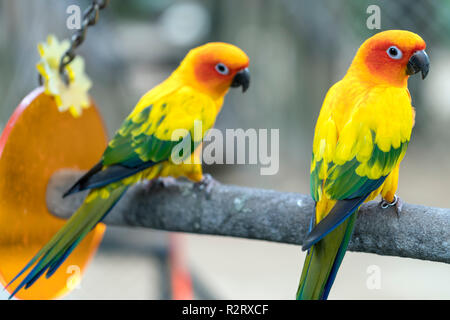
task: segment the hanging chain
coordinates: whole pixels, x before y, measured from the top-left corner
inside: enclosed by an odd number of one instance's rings
[[[72,62],[76,55],[74,51],[82,44],[85,39],[88,27],[95,25],[98,20],[99,16],[99,11],[107,6],[110,0],[94,0],[90,6],[84,11],[83,16],[83,20],[81,28],[71,37],[71,41],[69,49],[67,50],[61,58],[59,68],[59,72],[62,78],[67,86],[69,83],[69,77],[65,71],[65,67]]]

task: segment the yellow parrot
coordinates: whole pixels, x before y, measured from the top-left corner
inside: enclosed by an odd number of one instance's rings
[[[391,30],[376,34],[362,44],[344,78],[331,87],[326,96],[316,125],[311,165],[310,181],[311,193],[316,204],[311,223],[311,229],[304,242],[302,249],[309,251],[305,260],[296,299],[327,299],[329,293],[346,250],[354,227],[358,209],[362,203],[373,199],[381,194],[383,208],[395,206],[399,213],[401,209],[401,200],[395,195],[398,183],[399,166],[405,154],[414,124],[415,113],[407,86],[408,77],[420,71],[424,79],[429,71],[429,60],[425,50],[426,44],[420,36],[411,32],[399,30]]]
[[[213,127],[216,117],[222,106],[224,98],[230,87],[242,87],[244,92],[248,89],[250,81],[248,68],[249,58],[242,50],[231,44],[217,42],[203,45],[191,50],[178,67],[166,80],[146,93],[139,101],[110,142],[98,164],[83,176],[64,196],[83,190],[91,189],[85,201],[63,227],[31,260],[10,283],[14,282],[29,269],[32,268],[12,293],[11,297],[22,288],[28,288],[41,276],[45,273],[47,278],[53,275],[68,256],[79,243],[107,214],[131,185],[143,179],[151,180],[160,177],[175,177],[184,176],[196,182],[204,181],[198,150],[206,131]],[[185,140],[191,147],[188,151],[172,152]],[[191,162],[179,162],[187,159]],[[180,132],[185,135],[180,137]]]

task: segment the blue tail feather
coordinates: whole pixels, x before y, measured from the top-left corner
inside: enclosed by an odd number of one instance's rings
[[[46,276],[47,279],[51,277],[64,262],[70,254],[75,248],[78,245],[82,238],[80,236],[63,254],[60,258],[49,266],[47,271]]]
[[[331,270],[326,283],[324,289],[322,300],[326,300],[327,299],[332,286],[347,249],[351,236],[353,232],[354,226],[356,219],[357,215],[356,211],[353,216],[349,217],[349,221],[346,229],[344,239],[343,239],[338,252],[334,261],[333,266]]]
[[[58,269],[82,240],[111,210],[124,194],[128,187],[124,185],[112,189],[109,199],[99,199],[99,201],[88,202],[84,204],[79,209],[66,224],[50,241],[47,245],[42,248],[20,272],[10,282],[8,286],[14,282],[30,268],[31,270],[15,289],[9,297],[11,299],[17,292],[23,288],[27,289],[31,286],[45,273],[46,278],[50,278]]]

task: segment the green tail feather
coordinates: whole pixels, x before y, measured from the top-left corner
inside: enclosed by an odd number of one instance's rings
[[[120,199],[127,189],[128,185],[120,185],[116,184],[106,186],[101,189],[95,189],[90,192],[97,192],[100,190],[109,191],[108,197],[102,197],[101,193],[95,198],[88,202],[85,201],[82,206],[78,209],[66,223],[55,235],[32,259],[10,283],[12,283],[29,269],[33,268],[16,288],[10,297],[14,296],[21,288],[25,287],[25,289],[29,287],[47,271],[46,278],[54,274],[54,273],[78,244],[109,212]]]
[[[330,290],[335,278],[337,272],[342,261],[353,231],[355,222],[357,215],[356,211],[345,221],[337,227],[324,238],[316,244],[311,247],[305,260],[296,297],[299,300],[323,300],[327,299]]]

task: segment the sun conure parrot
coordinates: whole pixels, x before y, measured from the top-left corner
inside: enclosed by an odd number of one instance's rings
[[[399,166],[405,154],[414,124],[415,113],[407,86],[408,77],[420,71],[424,79],[429,70],[429,60],[425,50],[426,44],[421,37],[411,32],[398,30],[392,30],[378,33],[364,42],[357,52],[344,78],[331,87],[326,96],[316,125],[310,173],[311,194],[315,202],[315,212],[311,220],[310,231],[305,240],[302,249],[308,251],[305,261],[297,293],[297,299],[327,299],[351,237],[359,207],[362,203],[373,199],[381,194],[383,207],[396,206],[397,211],[401,209],[399,198],[395,195],[398,183]]]
[[[248,68],[249,58],[242,50],[233,45],[225,43],[208,43],[190,51],[175,71],[163,82],[146,93],[139,101],[132,112],[125,120],[110,142],[98,164],[85,174],[65,195],[84,190],[91,189],[83,204],[55,235],[31,260],[10,283],[13,282],[30,268],[29,272],[15,289],[11,296],[22,288],[28,288],[41,276],[45,273],[47,278],[53,275],[66,258],[95,225],[103,219],[131,185],[143,179],[151,180],[160,177],[175,177],[184,176],[196,182],[203,181],[202,169],[199,159],[198,147],[202,140],[206,131],[212,127],[221,108],[226,94],[230,87],[242,87],[244,92],[248,89],[250,81]],[[190,153],[178,155],[182,158],[173,162],[172,151],[184,138],[192,147]],[[177,129],[184,129],[186,133],[185,137],[171,136]],[[200,134],[194,132],[194,122],[201,125],[202,130]],[[178,161],[191,158],[191,164]]]

